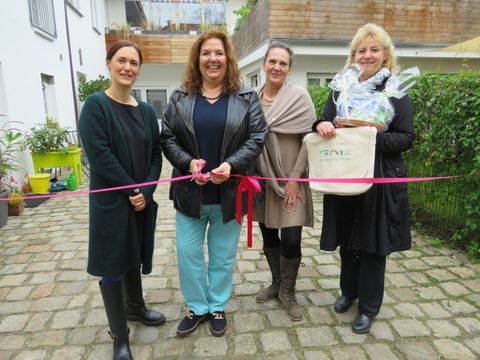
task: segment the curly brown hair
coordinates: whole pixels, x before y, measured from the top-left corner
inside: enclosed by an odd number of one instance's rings
[[[202,77],[200,71],[199,65],[200,51],[203,44],[206,40],[212,39],[219,39],[223,44],[227,61],[226,64],[226,72],[224,82],[224,87],[223,91],[226,93],[232,93],[238,91],[241,85],[241,78],[239,68],[238,70],[236,55],[232,44],[228,35],[219,31],[214,30],[201,34],[192,46],[185,71],[183,75],[182,84],[187,91],[192,94],[197,94],[202,92]]]

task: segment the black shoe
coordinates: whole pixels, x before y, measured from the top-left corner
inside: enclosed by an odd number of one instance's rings
[[[211,314],[207,313],[202,315],[196,315],[193,311],[189,311],[187,315],[183,318],[178,326],[177,331],[177,335],[180,336],[186,336],[194,332],[199,324],[204,322],[208,320]]]
[[[369,332],[370,329],[373,321],[373,318],[370,317],[364,314],[358,313],[354,320],[352,327],[352,331],[357,334],[363,334]]]
[[[164,324],[166,320],[165,316],[161,313],[150,309],[146,309],[145,306],[137,307],[133,307],[128,304],[127,307],[127,320],[132,321],[138,321],[142,323],[147,326],[158,326]]]
[[[225,316],[225,312],[221,311],[217,311],[212,314],[211,313],[210,324],[210,328],[211,332],[213,335],[218,337],[223,336],[226,330],[227,325],[227,321]]]
[[[349,298],[343,295],[340,295],[336,300],[333,308],[335,312],[339,313],[343,313],[349,310],[349,309],[355,300],[354,298]]]

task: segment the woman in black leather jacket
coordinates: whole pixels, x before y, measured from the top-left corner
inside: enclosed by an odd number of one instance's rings
[[[177,336],[185,336],[193,332],[201,322],[210,320],[210,330],[214,336],[223,336],[227,324],[224,311],[232,289],[232,279],[238,241],[241,227],[235,221],[235,202],[238,179],[229,174],[252,175],[253,166],[262,149],[267,132],[267,127],[257,94],[254,90],[242,86],[234,52],[229,38],[224,33],[213,31],[201,35],[192,47],[182,86],[172,93],[164,118],[161,139],[164,154],[174,167],[172,177],[190,174],[199,174],[192,182],[188,180],[173,182],[170,189],[170,196],[176,210],[176,240],[180,285],[189,311],[177,328]],[[203,248],[207,231],[208,265],[205,261]]]

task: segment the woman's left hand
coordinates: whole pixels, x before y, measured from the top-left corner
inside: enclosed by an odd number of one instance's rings
[[[211,171],[211,176],[210,181],[213,183],[218,185],[224,182],[228,179],[230,175],[231,167],[227,162],[224,162],[221,164],[216,168],[212,170]]]
[[[136,188],[135,190],[134,188],[134,193],[138,195],[130,196],[129,195],[129,199],[134,208],[134,211],[140,211],[144,210],[147,204],[147,202],[144,196],[140,191],[140,189]]]
[[[285,197],[282,204],[282,210],[287,210],[287,213],[291,211],[295,212],[297,207],[297,198],[301,203],[305,203],[305,201],[300,191],[299,183],[290,181],[285,185],[284,191],[285,189]]]

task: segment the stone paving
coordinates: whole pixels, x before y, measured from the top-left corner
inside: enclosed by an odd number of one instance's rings
[[[297,300],[303,306],[304,320],[296,323],[288,318],[279,301],[262,304],[255,304],[254,295],[270,280],[266,260],[258,255],[262,244],[256,228],[253,249],[246,249],[246,235],[242,232],[234,278],[234,292],[227,309],[228,329],[224,337],[218,338],[211,336],[207,324],[202,324],[194,334],[185,338],[176,338],[176,327],[185,310],[179,286],[174,240],[175,236],[174,209],[167,197],[168,185],[162,183],[154,196],[160,207],[157,228],[153,273],[144,277],[145,296],[148,302],[167,316],[168,322],[160,327],[146,327],[130,322],[132,350],[136,359],[269,359],[342,360],[369,359],[376,360],[405,359],[480,359],[480,266],[472,264],[460,253],[449,249],[432,247],[430,239],[415,234],[412,250],[390,256],[387,262],[386,286],[384,304],[368,335],[356,335],[349,329],[356,312],[355,306],[344,314],[333,313],[332,305],[338,293],[339,261],[338,253],[321,252],[318,247],[321,222],[321,197],[315,193],[316,228],[303,230],[303,263],[297,284]],[[27,208],[22,216],[9,218],[8,224],[0,229],[0,360],[28,360],[111,359],[111,341],[107,333],[107,322],[96,278],[86,273],[88,219],[87,210],[87,195],[67,198],[51,199],[36,208]],[[165,166],[162,176],[169,176],[169,167]]]

